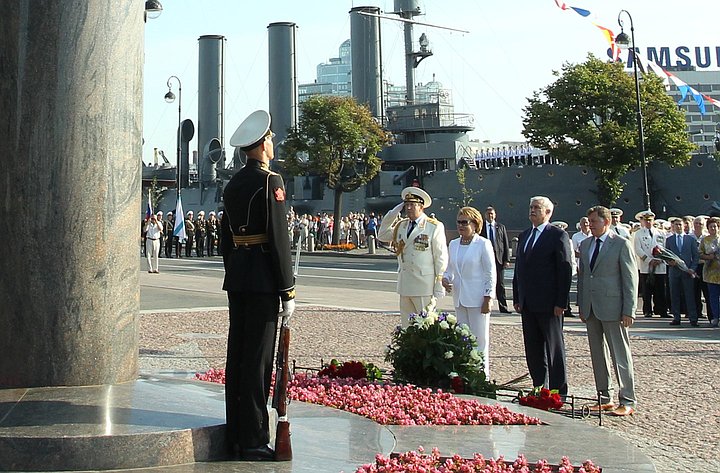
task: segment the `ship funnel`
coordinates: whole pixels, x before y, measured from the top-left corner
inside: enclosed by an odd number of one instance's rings
[[[197,150],[201,160],[198,166],[199,181],[204,185],[215,182],[217,175],[216,166],[224,166],[222,159],[215,161],[206,158],[205,151],[212,140],[218,140],[220,148],[224,148],[224,57],[225,37],[220,35],[204,35],[199,38],[198,97],[198,135]]]
[[[298,113],[297,104],[297,81],[295,40],[297,25],[291,22],[277,22],[268,25],[269,81],[269,106],[268,110],[272,118],[271,128],[276,135],[275,141],[276,145],[276,156],[282,156],[282,145],[287,137],[288,131],[296,126]]]
[[[350,9],[351,27],[352,86],[352,95],[358,103],[368,105],[373,117],[380,117],[383,111],[382,102],[382,87],[380,60],[380,38],[379,15],[380,9],[376,7],[363,6]],[[368,13],[371,15],[365,15],[361,13]]]

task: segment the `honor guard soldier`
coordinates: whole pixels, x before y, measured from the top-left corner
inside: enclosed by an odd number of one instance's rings
[[[407,327],[409,323],[408,315],[412,313],[417,314],[429,306],[434,306],[439,298],[446,294],[442,284],[442,278],[448,263],[448,252],[444,227],[441,222],[426,215],[424,209],[430,207],[432,200],[428,193],[417,187],[406,187],[401,194],[403,202],[388,212],[383,219],[378,232],[378,239],[391,244],[397,256],[399,267],[397,289],[400,299],[401,322],[403,327]],[[400,212],[405,209],[407,217],[401,219]]]
[[[274,460],[274,452],[269,446],[269,422],[267,406],[272,374],[274,349],[278,318],[291,316],[295,308],[294,298],[295,294],[290,245],[287,232],[284,183],[280,175],[270,170],[269,163],[274,157],[273,136],[270,127],[271,117],[266,111],[258,110],[249,115],[232,136],[229,144],[241,148],[247,155],[247,164],[234,175],[225,188],[223,197],[225,208],[221,221],[222,251],[225,273],[223,288],[228,294],[230,320],[226,366],[226,434],[228,449],[238,459],[250,461]]]

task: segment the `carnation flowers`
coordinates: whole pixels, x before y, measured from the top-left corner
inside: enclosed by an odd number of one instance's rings
[[[406,328],[397,327],[393,334],[391,343],[386,353],[386,361],[392,363],[396,380],[423,386],[442,388],[451,388],[457,392],[465,392],[493,398],[498,386],[487,380],[484,372],[482,355],[477,349],[477,341],[467,325],[458,323],[455,315],[428,310],[420,313],[410,315],[410,325]]]
[[[531,407],[544,410],[555,409],[559,409],[563,406],[563,402],[559,394],[558,390],[552,390],[542,387],[535,387],[528,395],[519,397],[519,401],[520,405]]]
[[[423,389],[415,386],[373,382],[358,379],[317,377],[297,373],[287,388],[291,399],[340,409],[363,416],[383,425],[537,425],[541,423],[537,418],[513,412],[503,406],[483,404],[476,400],[462,399],[441,390]]]
[[[412,472],[444,472],[448,473],[459,472],[512,473],[520,473],[533,472],[537,473],[566,472],[601,473],[601,469],[588,460],[579,467],[574,467],[567,457],[563,457],[559,465],[552,465],[545,460],[541,460],[532,465],[522,454],[513,462],[505,461],[503,457],[496,459],[487,459],[478,453],[471,458],[463,458],[458,455],[450,457],[441,457],[438,449],[434,447],[429,455],[424,454],[424,447],[419,447],[417,451],[410,451],[402,454],[386,457],[380,454],[376,456],[376,463],[360,466],[355,473],[375,473],[384,472],[389,473]]]

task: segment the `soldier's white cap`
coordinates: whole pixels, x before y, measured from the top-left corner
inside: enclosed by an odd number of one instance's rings
[[[621,216],[623,215],[623,211],[621,209],[617,208],[611,208],[609,209],[612,216]]]
[[[188,215],[192,215],[194,214],[193,211],[190,210],[186,212],[186,216]]]
[[[555,222],[550,222],[551,225],[555,226],[564,230],[568,228],[568,224],[566,222],[562,221],[553,221]]]
[[[210,210],[209,215],[215,215],[217,214],[213,211],[211,211]]]
[[[655,214],[652,211],[648,210],[644,210],[639,212],[635,215],[635,219],[638,220],[643,220],[643,219],[651,217],[651,218],[655,218]]]
[[[260,145],[270,130],[271,118],[268,112],[261,110],[257,110],[249,115],[240,125],[231,137],[230,142],[231,146],[239,147],[244,151],[248,151]]]
[[[407,187],[401,191],[401,195],[403,202],[416,202],[421,204],[423,208],[427,208],[431,206],[432,200],[428,193],[418,187],[412,187]]]
[[[173,212],[171,211],[169,211],[167,215],[169,216],[173,215]]]
[[[198,212],[198,215],[205,215],[205,212],[202,210]]]
[[[155,214],[158,215],[164,215],[162,211],[159,211]]]

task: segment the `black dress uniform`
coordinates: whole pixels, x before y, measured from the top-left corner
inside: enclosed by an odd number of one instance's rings
[[[228,447],[241,450],[266,445],[269,441],[267,404],[271,383],[274,349],[280,301],[294,298],[294,279],[286,220],[284,183],[280,175],[271,171],[266,163],[249,158],[246,166],[236,173],[225,188],[224,195],[225,207],[221,222],[222,255],[226,272],[223,287],[228,292],[230,319],[226,368],[226,414]]]

